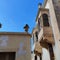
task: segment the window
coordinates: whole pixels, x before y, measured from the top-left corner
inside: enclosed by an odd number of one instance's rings
[[[34,43],[34,33],[33,35],[33,45]]]
[[[38,40],[38,32],[35,32],[36,40],[37,42]]]
[[[42,15],[43,19],[43,26],[49,26],[48,15],[46,14],[44,14]]]
[[[40,18],[38,18],[38,28],[40,32]]]

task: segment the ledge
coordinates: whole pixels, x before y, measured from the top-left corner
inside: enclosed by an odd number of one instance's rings
[[[29,36],[31,37],[31,34],[24,32],[0,32],[0,35],[18,35]]]

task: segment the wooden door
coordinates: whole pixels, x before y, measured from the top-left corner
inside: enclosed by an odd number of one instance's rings
[[[0,52],[0,60],[15,60],[15,52]]]

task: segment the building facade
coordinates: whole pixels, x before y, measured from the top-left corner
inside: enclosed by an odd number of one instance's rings
[[[58,0],[45,0],[44,3],[45,4],[41,6],[40,4],[38,10],[38,11],[36,19],[36,24],[38,27],[38,40],[40,44],[41,47],[42,45],[42,51],[41,56],[42,54],[42,59],[39,60],[60,60],[60,56],[59,58],[60,54],[60,1]],[[38,60],[37,58],[36,60]],[[36,54],[36,53],[35,52],[35,54]]]
[[[38,60],[43,59],[40,57],[42,57],[41,53],[42,55],[42,47],[41,47],[39,42],[38,39],[38,27],[37,26],[33,29],[32,33],[33,43],[33,47],[32,56],[32,60]]]
[[[0,60],[31,60],[31,55],[30,42],[31,35],[25,32],[0,32]]]

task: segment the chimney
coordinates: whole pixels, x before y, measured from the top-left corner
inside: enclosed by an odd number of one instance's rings
[[[26,33],[27,32],[28,32],[29,27],[27,23],[24,27]]]
[[[42,8],[42,3],[39,3],[38,6],[38,8]]]

